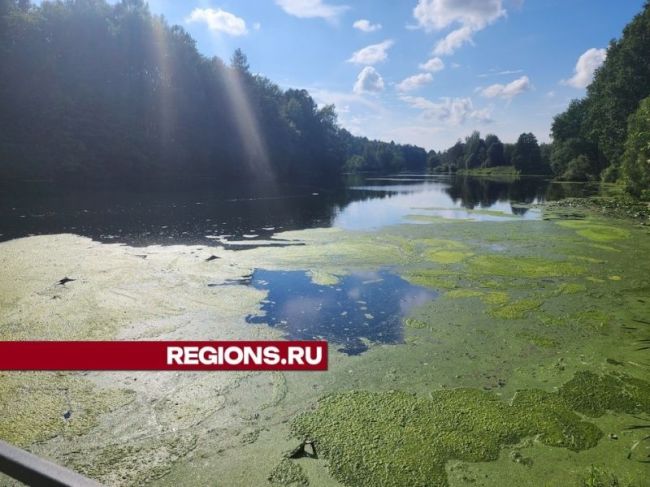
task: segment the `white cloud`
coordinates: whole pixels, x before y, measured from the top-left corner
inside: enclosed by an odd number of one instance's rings
[[[414,9],[413,14],[419,26],[427,30],[441,30],[455,23],[470,27],[474,30],[479,30],[506,14],[502,0],[419,0],[417,5]]]
[[[530,89],[530,80],[527,76],[523,76],[507,84],[494,84],[482,90],[481,93],[484,97],[491,98],[499,97],[506,99],[511,99],[520,94]]]
[[[445,66],[442,60],[438,56],[430,59],[426,62],[419,65],[419,68],[426,71],[434,73],[443,70]]]
[[[519,74],[523,72],[523,70],[519,69],[515,70],[502,70],[504,71],[489,70],[487,73],[479,74],[478,77],[483,78],[494,76],[499,76],[515,74]]]
[[[491,122],[489,107],[478,110],[475,109],[470,98],[456,98],[442,97],[440,102],[434,102],[422,97],[402,96],[400,98],[414,108],[422,110],[424,117],[433,119],[453,125],[461,125],[468,119],[484,123]]]
[[[365,19],[361,19],[354,22],[353,25],[354,28],[364,32],[373,32],[381,29],[382,28],[381,24],[372,24],[369,20]]]
[[[458,29],[454,30],[442,39],[437,42],[434,48],[433,53],[438,56],[443,55],[451,55],[460,47],[467,43],[472,43],[473,30],[469,27],[465,26]]]
[[[581,55],[576,63],[574,76],[567,80],[563,80],[562,84],[568,85],[579,89],[587,87],[591,82],[595,72],[604,62],[606,58],[606,50],[604,49],[591,48]]]
[[[387,50],[395,43],[391,40],[387,40],[377,44],[370,45],[355,52],[348,61],[353,63],[371,65],[381,62],[387,59]]]
[[[403,92],[410,91],[414,90],[432,81],[434,77],[429,73],[421,73],[409,77],[400,82],[397,86],[398,90]]]
[[[493,123],[492,114],[492,109],[488,107],[484,108],[475,110],[470,113],[470,118],[479,122],[484,123]]]
[[[211,31],[218,32],[222,32],[229,35],[236,36],[241,36],[248,33],[245,20],[221,9],[216,9],[206,8],[204,9],[198,8],[193,10],[185,22],[201,22],[206,24]]]
[[[328,20],[335,20],[350,7],[346,5],[331,5],[326,3],[322,0],[275,0],[276,4],[282,8],[288,14],[301,18],[322,18]]]
[[[260,30],[261,28],[261,23],[259,22],[254,22],[253,25],[253,29],[256,30]]]
[[[380,74],[371,66],[365,66],[359,74],[353,88],[354,93],[358,94],[367,93],[377,93],[383,91],[384,87],[384,81]]]
[[[472,37],[474,33],[483,29],[489,24],[506,15],[506,11],[503,7],[503,0],[419,0],[413,11],[413,15],[419,27],[428,31],[445,29],[453,25],[459,26],[438,41],[434,49],[434,55],[449,55],[465,44],[472,43]]]

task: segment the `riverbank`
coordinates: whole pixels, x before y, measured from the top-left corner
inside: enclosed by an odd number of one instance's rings
[[[512,166],[498,166],[494,167],[485,167],[470,169],[459,169],[456,174],[464,176],[493,177],[498,178],[516,178],[522,175],[520,172]]]
[[[565,210],[585,210],[598,213],[611,218],[629,219],[637,222],[642,225],[650,225],[650,203],[642,201],[626,195],[620,195],[576,198],[568,198],[557,201],[549,202],[544,205],[549,213]]]

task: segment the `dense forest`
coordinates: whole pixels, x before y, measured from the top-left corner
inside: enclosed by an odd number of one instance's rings
[[[152,15],[144,0],[125,0],[112,6],[104,0],[67,0],[33,5],[28,1],[0,0],[0,175],[4,178],[46,179],[71,182],[108,182],[118,184],[147,181],[157,178],[189,179],[214,178],[222,181],[285,179],[308,181],[337,177],[344,170],[423,170],[427,164],[425,149],[358,138],[338,126],[334,106],[319,107],[306,90],[282,89],[268,79],[252,72],[244,54],[237,49],[228,65],[216,57],[208,59],[198,52],[194,41],[180,26],[169,26],[162,17]]]

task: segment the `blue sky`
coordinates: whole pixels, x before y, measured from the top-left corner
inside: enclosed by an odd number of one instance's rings
[[[197,41],[198,49],[206,56],[216,55],[227,61],[238,46],[247,54],[252,71],[263,74],[284,87],[307,88],[319,104],[335,103],[341,124],[356,135],[420,145],[428,149],[444,149],[474,130],[499,135],[504,141],[513,142],[521,132],[533,131],[541,141],[548,141],[552,117],[563,110],[571,99],[583,96],[595,68],[603,62],[609,40],[620,37],[622,29],[642,7],[643,0],[236,0],[201,0],[195,1],[149,0],[151,11],[163,15],[170,23],[182,25]]]

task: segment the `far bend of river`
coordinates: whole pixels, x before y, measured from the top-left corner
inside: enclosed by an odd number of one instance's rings
[[[407,217],[418,215],[453,218],[494,219],[511,218],[540,219],[540,210],[528,208],[531,204],[590,193],[584,185],[555,183],[541,178],[528,177],[509,182],[467,177],[453,177],[418,174],[401,174],[392,176],[357,176],[349,179],[348,183],[335,188],[304,186],[286,186],[262,192],[228,191],[214,189],[159,191],[77,190],[36,183],[19,187],[0,186],[0,241],[33,235],[71,233],[89,237],[102,242],[123,243],[135,246],[186,244],[225,244],[229,242],[255,244],[255,240],[265,240],[281,231],[333,226],[349,229],[369,230],[408,221]]]

